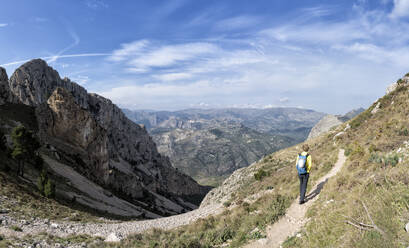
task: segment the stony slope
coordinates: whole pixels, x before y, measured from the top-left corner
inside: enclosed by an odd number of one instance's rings
[[[0,70],[0,86],[3,103],[7,101],[11,108],[17,104],[23,104],[34,109],[39,128],[38,136],[44,146],[42,151],[54,160],[74,168],[78,172],[86,178],[139,208],[161,215],[174,214],[192,210],[208,189],[199,185],[192,179],[174,169],[167,157],[163,156],[158,152],[155,144],[145,129],[129,120],[118,107],[109,100],[95,94],[88,94],[85,89],[66,78],[61,80],[58,73],[41,60],[32,60],[18,68],[8,80],[4,70]]]

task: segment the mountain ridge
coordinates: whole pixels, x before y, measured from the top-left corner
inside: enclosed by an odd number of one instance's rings
[[[38,136],[43,146],[52,147],[53,160],[65,162],[74,168],[92,181],[135,204],[154,212],[164,215],[179,213],[195,208],[189,201],[198,204],[198,200],[208,191],[207,187],[200,186],[192,179],[174,169],[168,159],[157,151],[155,144],[145,129],[129,120],[116,105],[109,100],[96,94],[88,93],[83,87],[71,81],[67,78],[61,79],[57,71],[48,66],[46,62],[39,59],[35,59],[24,64],[16,70],[8,81],[6,71],[1,69],[1,95],[4,103],[21,104],[34,108],[40,128]]]

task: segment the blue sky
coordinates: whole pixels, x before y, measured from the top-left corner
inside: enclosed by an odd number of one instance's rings
[[[3,0],[1,4],[0,27],[0,66],[5,67],[10,77],[15,69],[25,61],[34,58],[43,58],[64,77],[68,77],[82,85],[90,92],[95,92],[109,98],[122,107],[137,109],[173,110],[196,107],[214,108],[225,107],[251,107],[288,106],[309,108],[329,113],[342,113],[361,106],[366,107],[384,94],[385,88],[409,71],[409,0],[343,1],[320,1],[312,0],[292,1],[266,0],[242,1],[238,0],[226,1],[198,0],[138,1],[78,0],[67,1],[47,0]]]

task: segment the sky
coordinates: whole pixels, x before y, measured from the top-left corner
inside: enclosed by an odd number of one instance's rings
[[[190,108],[214,108],[237,107],[266,108],[271,107],[301,107],[338,115],[359,107],[367,107],[384,94],[387,86],[409,72],[409,0],[349,0],[343,1],[291,0],[167,0],[124,0],[120,1],[96,0],[1,0],[0,31],[0,66],[5,67],[9,76],[23,63],[34,58],[41,58],[60,73],[60,77],[67,77],[81,85],[89,91],[105,96],[121,107],[132,109],[175,110]]]

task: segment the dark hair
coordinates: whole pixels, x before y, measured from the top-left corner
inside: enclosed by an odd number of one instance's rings
[[[309,151],[309,147],[308,144],[303,144],[302,149],[304,150],[302,151],[308,152]]]

